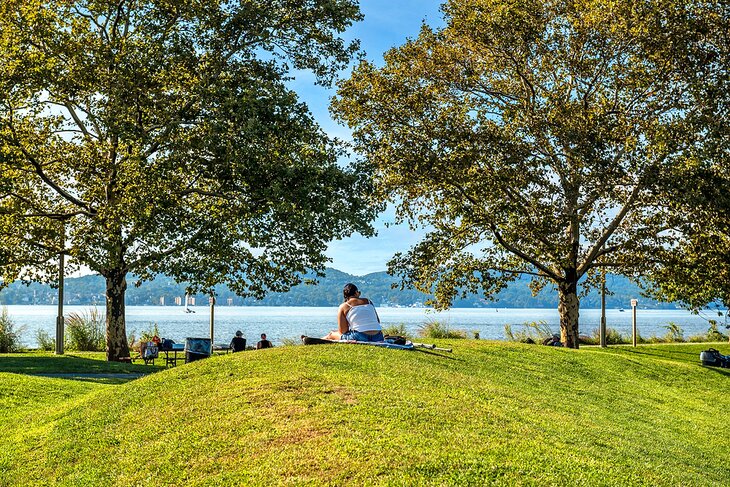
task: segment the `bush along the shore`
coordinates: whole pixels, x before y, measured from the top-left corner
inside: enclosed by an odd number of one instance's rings
[[[66,318],[67,341],[65,345],[69,350],[86,351],[104,351],[106,347],[105,338],[105,323],[104,318],[96,308],[92,308],[88,311],[79,313],[70,313]]]
[[[9,316],[7,308],[4,306],[0,315],[0,353],[7,353],[19,351],[21,348],[20,336],[23,328],[18,328]]]
[[[466,339],[467,333],[462,330],[451,330],[448,325],[438,321],[434,320],[433,321],[429,321],[422,325],[420,325],[418,333],[420,337],[431,339]]]
[[[46,331],[42,329],[38,329],[36,332],[36,341],[40,350],[47,351],[51,351],[55,350],[55,339]]]
[[[645,344],[650,343],[692,343],[721,342],[730,340],[727,335],[719,332],[717,322],[709,320],[710,326],[706,334],[695,335],[685,338],[683,329],[677,323],[671,322],[663,327],[668,331],[663,335],[659,336],[653,335],[647,338],[637,335],[637,343]],[[515,330],[511,324],[504,325],[505,337],[509,341],[533,344],[541,344],[554,345],[556,335],[544,321],[528,322],[519,325],[522,329]],[[626,335],[613,328],[607,327],[606,332],[606,345],[617,345],[633,343],[631,335]],[[592,331],[590,336],[580,334],[580,344],[585,345],[598,345],[600,341],[600,333],[598,327]]]
[[[382,331],[385,336],[402,336],[408,338],[413,338],[408,332],[404,323],[400,323],[393,325],[385,326]]]
[[[521,329],[515,331],[511,324],[505,324],[504,328],[505,336],[508,341],[512,341],[531,344],[541,344],[554,335],[549,325],[543,321],[537,321],[533,322],[526,322],[520,325]]]

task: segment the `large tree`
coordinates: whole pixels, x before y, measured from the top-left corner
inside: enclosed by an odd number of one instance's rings
[[[163,272],[205,288],[222,281],[242,295],[262,296],[266,292],[287,290],[306,270],[324,271],[326,243],[356,231],[370,235],[374,208],[357,195],[367,193],[367,180],[359,169],[339,164],[340,147],[323,133],[306,108],[284,84],[292,70],[311,70],[319,83],[328,84],[357,50],[357,44],[348,44],[338,35],[361,15],[354,0],[82,0],[76,1],[6,0],[0,6],[0,171],[8,176],[0,189],[0,253],[4,284],[29,272],[32,279],[48,278],[47,269],[58,251],[105,277],[107,285],[107,353],[109,361],[128,355],[124,316],[124,296],[129,272],[146,279]]]
[[[704,132],[692,122],[697,114],[696,99],[686,91],[694,81],[673,62],[687,52],[687,44],[705,42],[710,35],[697,27],[698,20],[714,13],[710,4],[588,0],[450,0],[442,7],[446,26],[437,30],[424,25],[418,37],[386,53],[382,68],[364,61],[341,86],[332,110],[353,129],[355,147],[374,168],[380,197],[397,205],[399,218],[430,229],[426,237],[410,251],[391,260],[390,269],[405,285],[436,294],[436,307],[448,307],[457,293],[482,291],[490,297],[521,273],[532,276],[535,289],[549,284],[557,287],[562,341],[569,347],[578,347],[580,281],[594,282],[601,268],[633,276],[645,269],[650,251],[675,245],[677,235],[668,218],[678,216],[670,198],[692,148],[701,142]]]
[[[685,165],[678,171],[669,174],[668,186],[675,189],[671,199],[675,218],[671,221],[676,239],[673,245],[655,248],[648,262],[649,271],[646,282],[649,292],[660,299],[678,301],[695,310],[711,305],[730,307],[730,3],[720,0],[702,3],[702,15],[694,14],[693,42],[684,44],[684,49],[670,59],[682,76],[689,81],[684,95],[693,99],[694,109],[687,117],[692,130],[703,135],[702,143],[691,146]]]

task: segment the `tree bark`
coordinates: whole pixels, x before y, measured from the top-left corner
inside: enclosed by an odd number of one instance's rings
[[[566,282],[559,283],[558,288],[559,299],[558,310],[560,318],[561,337],[561,341],[565,347],[572,348],[579,348],[578,336],[579,332],[579,300],[577,294],[577,279],[570,279]]]
[[[106,329],[107,361],[118,361],[122,357],[128,357],[130,356],[126,333],[125,312],[125,294],[127,287],[126,272],[114,271],[106,275]]]

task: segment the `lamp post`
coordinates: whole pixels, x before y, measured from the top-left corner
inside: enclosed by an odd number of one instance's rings
[[[216,300],[214,291],[211,291],[211,294],[209,298],[210,312],[210,333],[211,347],[214,343],[214,314],[215,302]]]
[[[65,231],[63,223],[61,221],[61,246],[59,254],[58,285],[58,309],[56,321],[56,327],[55,354],[61,356],[64,352],[64,325],[63,308],[64,286],[64,264]]]
[[[636,307],[638,303],[637,299],[631,299],[632,313],[632,337],[633,347],[637,347],[637,312]]]
[[[606,291],[605,270],[602,270],[601,293],[601,315],[599,331],[600,341],[600,347],[605,348],[607,347],[606,340]]]

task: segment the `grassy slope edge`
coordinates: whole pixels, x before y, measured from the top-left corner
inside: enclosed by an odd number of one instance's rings
[[[729,485],[726,450],[729,371],[698,366],[698,354],[708,345],[665,345],[574,350],[472,340],[439,343],[456,347],[452,355],[387,350],[356,346],[289,347],[217,357],[171,369],[122,385],[98,385],[13,374],[0,374],[0,406],[16,411],[0,417],[0,485],[145,485],[151,481],[165,485],[230,485],[266,483],[363,484],[637,485]],[[2,392],[20,387],[32,398],[28,406],[8,404]]]

